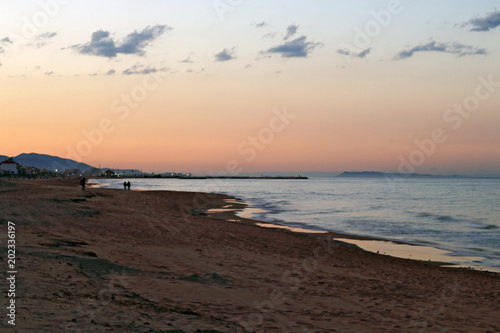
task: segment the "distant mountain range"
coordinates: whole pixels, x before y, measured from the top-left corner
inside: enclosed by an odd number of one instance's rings
[[[54,170],[79,169],[83,172],[90,170],[94,167],[87,164],[68,159],[58,157],[44,154],[30,153],[23,153],[13,157],[13,160],[23,166],[28,166],[35,167],[41,169]],[[9,158],[8,156],[0,155],[0,162],[4,161],[4,160]]]

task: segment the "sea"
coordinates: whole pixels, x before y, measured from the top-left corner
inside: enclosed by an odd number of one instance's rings
[[[422,179],[404,178],[331,178],[291,179],[179,179],[137,178],[129,179],[133,190],[163,190],[222,193],[244,200],[250,207],[251,218],[280,225],[319,231],[328,231],[351,235],[366,236],[389,241],[396,241],[443,250],[451,263],[463,266],[500,272],[500,179],[490,178],[426,178]],[[123,189],[124,178],[114,179],[92,179],[96,187]]]

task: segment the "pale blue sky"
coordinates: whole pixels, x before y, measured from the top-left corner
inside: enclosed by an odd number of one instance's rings
[[[433,40],[446,43],[457,42],[488,50],[492,58],[499,50],[499,43],[494,43],[498,30],[485,33],[469,31],[459,26],[474,17],[481,17],[496,9],[497,1],[353,1],[231,1],[225,0],[203,1],[68,1],[65,5],[52,0],[45,3],[56,3],[59,8],[54,11],[55,15],[37,29],[39,33],[56,32],[57,36],[51,41],[50,60],[41,50],[29,49],[30,57],[41,66],[45,63],[49,72],[51,60],[61,66],[60,56],[72,67],[75,61],[86,63],[79,74],[83,74],[92,67],[97,71],[118,59],[103,59],[95,64],[90,57],[82,58],[70,50],[55,51],[69,46],[88,42],[92,33],[99,30],[107,30],[116,41],[134,31],[139,31],[148,26],[167,25],[173,29],[155,41],[155,48],[148,48],[148,58],[125,57],[118,60],[130,63],[140,61],[156,66],[165,63],[173,70],[182,70],[187,66],[180,66],[174,61],[188,58],[193,61],[192,67],[197,69],[213,67],[213,55],[225,49],[232,50],[236,62],[242,67],[260,60],[259,53],[279,44],[291,24],[299,26],[295,37],[306,36],[309,42],[321,43],[310,56],[314,55],[314,61],[329,69],[346,65],[344,57],[336,52],[343,43],[355,46],[356,29],[363,30],[375,21],[372,13],[386,11],[393,2],[398,9],[398,14],[391,14],[390,23],[370,38],[366,45],[372,48],[364,60],[369,62],[388,61],[401,50]],[[14,35],[23,36],[23,28],[43,9],[37,1],[25,1],[21,2],[1,1],[0,28],[2,38]],[[285,67],[276,55],[267,65],[281,69]],[[309,62],[304,61],[293,66],[308,66]],[[265,22],[265,26],[256,29],[255,24]],[[15,59],[11,59],[12,68],[17,68]],[[3,64],[10,59],[0,59]],[[5,67],[1,71],[9,72]],[[35,56],[40,51],[40,57]]]

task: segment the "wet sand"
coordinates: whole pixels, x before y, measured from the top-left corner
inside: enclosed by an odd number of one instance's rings
[[[2,328],[9,327],[15,332],[327,332],[500,332],[500,278],[488,273],[442,267],[432,263],[401,259],[366,252],[355,246],[333,240],[331,234],[305,234],[257,226],[254,221],[235,216],[233,211],[209,211],[209,209],[240,209],[244,205],[225,195],[159,191],[131,191],[100,189],[79,190],[78,181],[37,181],[0,182],[1,264],[7,272],[7,220],[16,223],[16,327],[7,324],[7,285],[2,278]]]

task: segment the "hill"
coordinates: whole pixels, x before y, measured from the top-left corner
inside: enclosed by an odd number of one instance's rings
[[[2,162],[9,158],[9,156],[1,155],[0,156],[0,162]]]
[[[40,169],[55,170],[75,169],[79,169],[84,172],[89,170],[94,167],[84,163],[83,163],[72,160],[44,154],[30,153],[23,153],[19,155],[14,157],[13,156],[14,161],[24,166],[30,166],[35,167]]]

